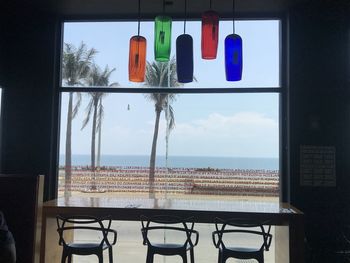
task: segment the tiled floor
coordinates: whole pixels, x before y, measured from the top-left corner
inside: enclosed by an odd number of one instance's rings
[[[118,241],[113,250],[115,263],[144,263],[146,258],[146,247],[142,245],[142,239],[140,230],[141,226],[139,222],[114,221],[112,228],[118,231]],[[198,246],[195,249],[195,263],[202,263],[217,262],[218,253],[212,242],[211,234],[214,229],[214,225],[210,224],[196,224],[195,228],[200,234]],[[181,263],[182,261],[180,257],[169,257],[155,256],[154,261],[156,263]],[[90,263],[97,262],[97,258],[94,256],[75,256],[73,261],[76,263]],[[265,263],[275,263],[274,241],[273,239],[269,252],[265,252]],[[246,245],[253,244],[257,240],[254,238],[245,238],[241,237],[240,244]],[[91,236],[83,235],[78,232],[75,236],[76,240],[91,240]],[[226,263],[243,262],[255,262],[254,260],[246,261],[240,261],[229,259]],[[108,254],[106,251],[104,257],[104,262],[108,262]],[[270,230],[273,234],[274,229]]]

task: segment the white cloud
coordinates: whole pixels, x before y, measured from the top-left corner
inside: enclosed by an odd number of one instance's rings
[[[232,115],[225,115],[217,113],[210,114],[205,118],[196,119],[188,122],[182,122],[176,119],[176,126],[170,135],[169,146],[169,155],[176,155],[212,156],[251,157],[278,157],[279,136],[278,121],[263,114],[256,112],[240,112]],[[132,127],[121,124],[110,126],[106,125],[103,129],[102,140],[102,150],[104,154],[149,154],[151,148],[154,130],[154,123],[155,119],[149,119],[144,121],[144,125]],[[90,142],[91,130],[75,131],[74,149],[80,149],[79,153],[90,153]],[[165,154],[165,139],[166,123],[163,113],[160,120],[157,147],[157,153],[161,155]]]
[[[191,122],[187,123],[177,123],[175,133],[179,135],[186,136],[200,136],[204,135],[209,136],[215,135],[226,136],[230,137],[235,136],[247,138],[250,137],[261,136],[261,132],[271,132],[275,133],[278,129],[278,123],[274,120],[270,118],[266,117],[262,114],[254,112],[242,112],[229,116],[225,116],[217,113],[213,113],[208,116],[208,118],[204,119],[195,120]]]
[[[171,143],[174,155],[182,155],[186,154],[193,155],[226,156],[265,157],[278,156],[278,148],[279,132],[277,120],[268,117],[260,113],[254,112],[241,112],[227,116],[216,113],[209,114],[207,118],[194,120],[190,122],[182,123],[177,123],[176,127],[171,135]]]

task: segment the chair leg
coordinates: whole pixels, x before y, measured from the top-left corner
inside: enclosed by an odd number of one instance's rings
[[[190,257],[191,263],[194,263],[194,251],[192,247],[190,250]]]
[[[224,253],[222,253],[221,256],[221,263],[225,263],[228,258],[228,256]]]
[[[154,254],[148,250],[147,252],[146,263],[153,263],[153,260]]]
[[[68,257],[68,263],[71,263],[72,261],[72,254],[69,254]]]
[[[98,253],[97,252],[98,261],[99,263],[103,263],[103,255],[102,251]]]
[[[222,263],[222,254],[220,250],[219,249],[218,258],[218,263]]]
[[[259,253],[259,256],[255,259],[260,263],[264,263],[264,256],[263,252],[261,253]]]
[[[111,246],[108,250],[109,254],[109,262],[112,263],[113,263],[113,251]]]
[[[187,263],[187,255],[186,250],[185,252],[181,254],[182,260],[183,258],[183,263]]]
[[[61,260],[61,263],[65,263],[66,261],[67,254],[63,248]]]

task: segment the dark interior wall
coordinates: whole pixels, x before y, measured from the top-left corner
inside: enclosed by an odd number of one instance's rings
[[[350,184],[350,163],[348,159],[350,155],[350,85],[349,62],[350,45],[349,36],[348,1],[330,0],[332,1],[311,1],[306,4],[301,4],[291,9],[289,23],[290,67],[289,111],[290,156],[291,202],[306,213],[307,220],[312,222],[321,213],[328,217],[333,217],[331,207],[349,208],[350,194],[349,188]],[[54,151],[57,116],[57,98],[55,98],[55,60],[57,19],[27,2],[8,1],[12,3],[0,9],[0,83],[4,88],[2,111],[1,157],[1,173],[28,173],[45,175],[45,198],[54,196],[55,182],[55,172],[55,161],[56,155]],[[337,186],[328,188],[318,187],[302,187],[299,180],[300,170],[300,145],[336,146],[336,166]]]
[[[45,196],[49,197],[49,179],[55,177],[53,173],[54,169],[51,165],[53,140],[52,131],[53,123],[58,119],[54,117],[55,94],[54,83],[55,34],[56,24],[55,19],[28,2],[17,3],[13,1],[1,10],[1,26],[2,34],[0,38],[5,40],[2,43],[0,80],[3,87],[2,119],[1,150],[1,173],[45,174]]]
[[[349,73],[348,62],[350,45],[348,37],[349,27],[346,16],[344,5],[323,1],[316,1],[311,4],[303,5],[294,8],[290,13],[290,109],[291,177],[292,181],[291,188],[291,200],[300,207],[305,208],[316,203],[335,202],[334,198],[340,197],[339,192],[347,188],[350,183],[350,178],[344,176],[348,170],[346,162],[349,151],[349,95],[347,78]],[[299,180],[300,145],[336,146],[336,164],[337,186],[329,188],[321,188],[301,187]],[[307,198],[314,193],[319,197],[313,199]]]
[[[311,1],[307,4],[300,5],[290,10],[290,87],[289,91],[290,107],[290,156],[291,202],[305,212],[306,226],[306,234],[312,248],[312,253],[321,254],[316,262],[340,262],[333,258],[331,243],[336,246],[336,240],[339,236],[338,228],[344,219],[350,220],[350,218],[341,216],[349,212],[350,190],[349,162],[350,150],[350,136],[349,57],[350,48],[349,35],[349,1]],[[336,187],[313,187],[300,185],[300,145],[335,146],[336,150]]]

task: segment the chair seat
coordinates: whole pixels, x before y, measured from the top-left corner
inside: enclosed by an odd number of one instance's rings
[[[251,253],[256,253],[261,250],[256,248],[239,247],[226,247],[227,250],[238,252]]]
[[[67,244],[67,246],[73,249],[97,249],[101,246],[100,245],[99,243],[69,243],[71,244]],[[110,246],[107,246],[105,243],[102,248],[105,249],[106,249]]]
[[[177,244],[167,243],[168,244],[160,243],[156,243],[151,245],[154,247],[161,248],[174,249],[178,249],[183,247],[185,245],[181,244]]]

